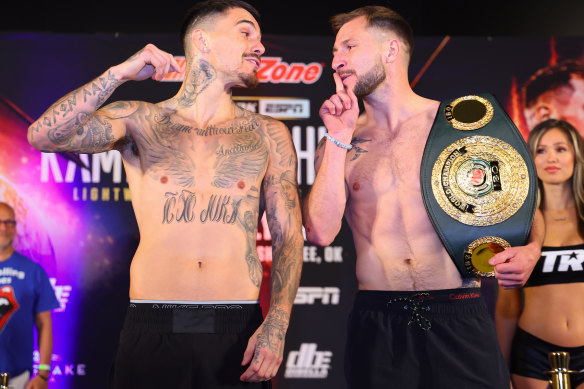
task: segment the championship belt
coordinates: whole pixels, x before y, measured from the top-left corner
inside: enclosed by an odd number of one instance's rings
[[[424,203],[430,219],[444,246],[463,277],[494,277],[494,268],[487,262],[491,257],[509,247],[526,245],[531,228],[536,205],[537,175],[531,155],[523,138],[514,124],[492,94],[466,96],[450,101],[442,102],[427,140],[421,164],[421,186]]]

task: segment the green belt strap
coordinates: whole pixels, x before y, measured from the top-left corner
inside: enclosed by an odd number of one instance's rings
[[[465,261],[465,253],[473,241],[483,237],[499,237],[512,246],[521,246],[526,244],[531,229],[536,205],[537,177],[534,163],[523,137],[492,94],[480,94],[442,102],[427,140],[422,160],[420,176],[423,200],[430,219],[444,246],[463,277],[476,277],[478,273],[471,271]]]

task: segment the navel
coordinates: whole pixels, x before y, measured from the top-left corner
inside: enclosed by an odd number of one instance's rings
[[[239,181],[237,184],[238,188],[240,189],[244,189],[245,187],[245,183],[243,181]]]
[[[198,266],[199,269],[201,269],[203,265],[203,261],[199,259],[197,260],[196,261],[196,262]]]
[[[166,184],[168,182],[168,178],[167,176],[163,176],[160,178],[160,182],[163,184]]]
[[[358,191],[360,188],[360,184],[357,182],[355,182],[352,186],[353,190]]]

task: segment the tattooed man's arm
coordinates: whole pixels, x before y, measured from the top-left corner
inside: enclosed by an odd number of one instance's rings
[[[112,67],[100,76],[87,84],[71,92],[56,102],[37,120],[28,128],[28,139],[30,144],[41,151],[64,152],[95,153],[111,149],[117,140],[124,136],[126,131],[124,120],[116,120],[126,116],[136,108],[129,103],[117,103],[111,104],[98,111],[99,107],[111,96],[116,88],[128,80],[142,80],[148,78],[161,80],[168,71],[179,71],[179,66],[171,55],[160,50],[153,45],[149,44],[143,49],[121,64]]]
[[[271,297],[269,310],[263,323],[250,340],[244,356],[243,364],[252,363],[240,378],[244,381],[261,381],[274,377],[283,359],[284,342],[292,308],[299,284],[302,262],[303,239],[297,179],[297,156],[288,129],[280,122],[273,120],[264,121],[270,145],[270,158],[263,182],[262,196],[265,203],[267,219],[272,239]]]

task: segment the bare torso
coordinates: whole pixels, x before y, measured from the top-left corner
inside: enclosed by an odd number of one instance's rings
[[[524,306],[518,324],[524,330],[550,343],[565,347],[577,347],[584,346],[584,306],[581,298],[584,294],[584,283],[579,283],[554,284],[524,288]],[[568,221],[557,222],[547,216],[544,211],[546,226],[546,235],[543,246],[554,247],[571,246],[584,243],[584,239],[578,235],[576,213],[572,214]]]
[[[352,231],[357,255],[356,274],[360,290],[430,290],[480,286],[477,279],[462,279],[458,271],[438,237],[427,215],[422,198],[420,183],[420,168],[424,147],[438,108],[438,102],[433,101],[426,104],[424,111],[406,121],[393,131],[360,125],[353,134],[353,143],[363,151],[355,148],[347,154],[345,176],[348,193],[348,199],[345,214]]]
[[[262,182],[269,162],[268,119],[246,112],[239,112],[236,119],[201,128],[163,104],[135,103],[138,107],[129,118],[130,127],[128,136],[120,145],[132,197],[132,202],[140,232],[140,243],[131,264],[130,275],[130,299],[145,299],[203,301],[214,300],[257,300],[263,272],[255,247],[258,218],[260,214],[260,194]]]

